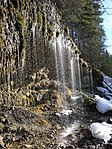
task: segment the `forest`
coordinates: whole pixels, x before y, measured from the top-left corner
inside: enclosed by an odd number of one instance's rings
[[[78,47],[81,51],[81,55],[90,65],[94,65],[95,67],[99,69],[106,74],[112,77],[112,68],[111,70],[112,62],[112,55],[110,55],[106,49],[107,47],[107,45],[105,45],[106,37],[103,25],[103,21],[102,14],[107,12],[103,5],[101,0],[69,0],[55,0],[56,5],[62,17],[63,23],[69,27],[71,35],[72,38],[77,45]]]

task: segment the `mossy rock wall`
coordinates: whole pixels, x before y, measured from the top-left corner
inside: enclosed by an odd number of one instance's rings
[[[65,44],[64,52],[62,53],[64,61],[63,62],[65,66],[65,70],[64,71],[66,80],[70,80],[70,68],[68,69],[70,64],[68,63],[69,59],[68,54],[69,56],[69,50],[66,49],[67,42],[70,42],[72,50],[75,50],[74,54],[80,53],[79,51],[73,42],[70,38],[68,29],[61,24],[60,17],[52,1],[42,0],[1,0],[0,3],[0,46],[0,82],[5,88],[9,89],[17,87],[29,83],[30,79],[30,75],[39,70],[43,67],[49,68],[49,75],[50,79],[57,79],[56,55],[60,55],[59,51],[60,47],[58,47],[58,54],[55,50],[55,46],[53,47],[51,43],[54,42],[55,44],[58,38],[59,38],[60,34],[63,35],[63,44]],[[61,72],[61,66],[58,71]],[[59,74],[60,79],[62,74]],[[61,65],[61,62],[58,63]],[[61,79],[58,80],[61,81]]]

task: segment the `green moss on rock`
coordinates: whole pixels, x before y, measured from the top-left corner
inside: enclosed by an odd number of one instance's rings
[[[25,4],[26,4],[26,0],[10,0],[10,1],[12,4],[14,8],[20,10],[18,9],[24,8]]]
[[[0,26],[0,52],[2,48],[2,28]]]
[[[4,124],[0,122],[0,130],[4,128]]]
[[[83,61],[82,66],[84,67],[88,67],[88,63],[85,61]]]
[[[69,36],[69,30],[65,25],[63,28],[64,32],[65,37],[66,36]]]
[[[38,29],[40,30],[42,26],[42,13],[39,11],[37,15],[37,17]]]
[[[47,24],[47,34],[48,40],[51,40],[54,34],[53,31],[53,26],[49,24]]]
[[[16,22],[17,20],[16,25],[17,27],[19,32],[20,42],[19,51],[19,55],[21,62],[20,62],[23,69],[24,64],[25,56],[26,51],[25,53],[26,49],[26,41],[24,36],[25,28],[25,19],[21,17],[19,13],[17,13],[16,16]]]
[[[44,12],[42,16],[42,30],[43,34],[45,34],[47,29],[47,22],[46,17],[46,13]]]
[[[0,19],[4,17],[4,13],[6,12],[5,8],[2,6],[0,6]]]

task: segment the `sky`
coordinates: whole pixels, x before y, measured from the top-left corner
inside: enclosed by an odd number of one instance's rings
[[[102,17],[103,17],[104,20],[103,23],[106,36],[106,40],[105,45],[109,46],[107,48],[107,49],[110,54],[112,54],[112,6],[112,0],[105,0],[103,3],[105,7],[106,8],[111,8],[111,9],[106,9],[107,12],[108,13],[105,12]]]

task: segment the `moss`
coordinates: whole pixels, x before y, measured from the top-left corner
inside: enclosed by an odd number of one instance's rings
[[[24,7],[24,4],[22,4],[26,1],[24,0],[16,0],[18,1],[14,0],[11,0],[10,2],[9,0],[10,8],[9,10],[13,10],[11,11],[10,12],[11,15],[13,11],[14,15],[12,16],[15,16],[15,22],[16,20],[15,26],[19,33],[20,42],[19,49],[19,56],[17,51],[17,54],[16,52],[15,61],[16,59],[15,65],[18,66],[16,67],[21,66],[22,70],[23,69],[25,57],[26,45],[26,41],[24,36],[25,26],[25,18],[21,16],[20,12],[18,12],[19,8],[20,10],[23,5]],[[18,63],[18,55],[20,60]]]
[[[24,18],[21,17],[19,13],[16,13],[16,18],[17,24],[19,28],[25,28]]]
[[[25,0],[19,0],[20,6],[20,8],[25,6]]]
[[[50,124],[48,123],[49,122],[44,119],[41,119],[36,121],[37,125],[42,126],[50,127]]]
[[[14,8],[19,10],[20,9],[23,7],[24,9],[25,4],[25,0],[10,0]]]
[[[63,28],[64,32],[65,37],[66,36],[69,36],[69,30],[65,25]]]
[[[33,11],[33,18],[32,18],[34,23],[35,23],[37,19],[37,15],[35,11]]]
[[[42,113],[44,112],[40,109],[42,108],[38,108],[40,107],[38,106],[35,107],[31,107],[30,110],[35,113],[40,114],[38,113]]]
[[[4,124],[0,122],[0,130],[4,128]]]
[[[26,41],[24,36],[25,24],[25,19],[20,16],[21,15],[17,13],[16,16],[17,25],[16,23],[19,32],[20,42],[19,51],[19,55],[21,62],[20,62],[23,69],[24,64],[25,56],[26,51],[25,53],[26,49]]]
[[[46,13],[44,12],[42,16],[42,31],[44,35],[47,29],[47,25],[46,21],[47,23],[46,18]]]
[[[38,28],[40,30],[42,26],[42,13],[39,11],[37,15]]]
[[[19,49],[20,53],[19,57],[20,55],[22,70],[24,66],[25,57],[26,53],[26,41],[23,33],[20,33],[20,48]]]
[[[75,54],[79,54],[80,56],[81,52],[77,49],[79,48],[75,48]]]
[[[77,47],[72,39],[73,38],[67,37],[67,40],[70,40],[72,45],[71,47],[74,49],[75,53],[75,54],[79,54],[80,56],[81,53],[79,49]]]
[[[0,6],[0,18],[4,17],[3,16],[3,8],[4,7]]]
[[[38,2],[37,6],[38,4],[38,10],[41,10],[39,11],[43,10],[44,6],[43,6],[42,2]]]
[[[88,65],[86,61],[83,61],[82,66],[84,67],[88,67]]]
[[[0,6],[0,18],[3,18],[4,17],[4,13],[6,13],[6,9],[2,6]]]
[[[82,64],[84,60],[81,58],[79,58],[79,63]]]
[[[0,52],[2,48],[2,28],[0,26]]]
[[[90,97],[83,96],[85,97],[83,97],[84,101],[83,99],[85,105],[88,106],[94,105],[95,103],[95,102],[94,98]]]
[[[48,40],[51,40],[54,34],[53,31],[53,26],[49,24],[47,26],[47,32]]]
[[[61,19],[61,16],[59,14],[58,16],[58,20],[60,23]]]

